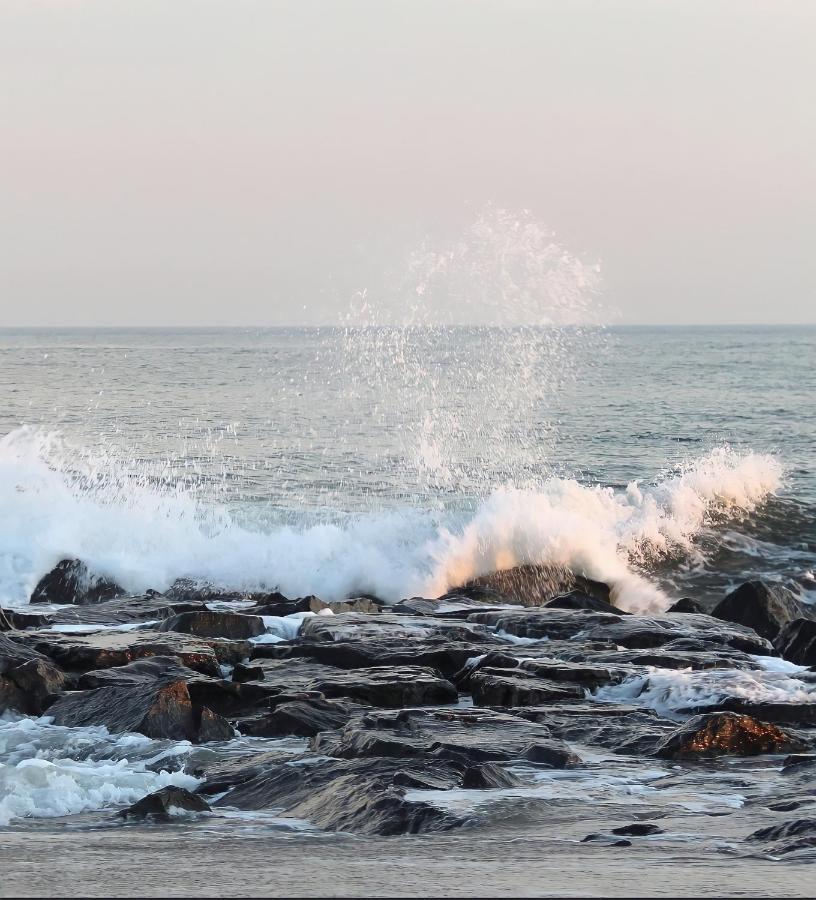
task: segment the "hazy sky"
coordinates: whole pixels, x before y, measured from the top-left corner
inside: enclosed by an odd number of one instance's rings
[[[487,203],[532,210],[572,252],[589,262],[601,260],[606,296],[626,322],[816,322],[816,5],[814,1],[560,0],[322,0],[0,0],[0,325],[231,324],[267,325],[333,322],[353,291],[398,278],[407,253],[424,235],[453,240]]]

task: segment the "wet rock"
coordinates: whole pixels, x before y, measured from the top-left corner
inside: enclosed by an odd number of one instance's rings
[[[774,702],[753,701],[738,697],[726,697],[716,702],[716,709],[738,713],[751,716],[765,722],[787,725],[796,725],[804,727],[816,727],[816,703]],[[682,712],[700,712],[699,708],[684,711]]]
[[[776,825],[765,827],[751,833],[746,839],[750,841],[761,841],[765,842],[776,841],[795,837],[810,836],[816,838],[816,818],[802,818]]]
[[[31,715],[38,715],[43,713],[55,695],[64,689],[67,683],[67,676],[50,660],[39,653],[17,643],[5,635],[0,634],[0,713],[9,710]]]
[[[32,592],[30,599],[30,603],[77,604],[94,603],[111,599],[126,593],[124,589],[108,578],[91,572],[82,561],[74,559],[63,559],[52,570],[42,577]]]
[[[515,708],[507,710],[509,714],[545,725],[554,737],[571,744],[576,743],[606,749],[618,754],[641,756],[653,753],[661,739],[672,733],[677,727],[675,722],[661,717],[654,711],[624,704],[605,704],[559,704]]]
[[[323,829],[369,835],[390,835],[443,831],[461,824],[461,820],[425,802],[412,800],[405,795],[413,787],[432,789],[451,789],[462,785],[463,768],[453,763],[436,761],[431,765],[416,761],[378,759],[346,760],[304,759],[297,765],[269,762],[259,771],[256,763],[250,762],[247,768],[248,779],[240,783],[240,771],[232,771],[231,777],[235,786],[217,801],[217,805],[247,809],[279,808],[283,815],[306,820]],[[209,794],[211,787],[208,782],[200,790]]]
[[[49,614],[25,612],[18,610],[0,608],[0,632],[15,630],[24,630],[28,628],[39,628],[46,627],[52,622],[53,614]]]
[[[288,735],[307,737],[313,737],[323,731],[331,731],[341,728],[353,717],[363,710],[363,706],[344,700],[329,700],[322,697],[301,699],[278,704],[269,712],[239,724],[242,733],[256,736],[273,737]]]
[[[570,591],[576,590],[611,604],[611,590],[609,585],[571,573],[561,568],[535,565],[523,565],[514,568],[498,571],[473,579],[455,591],[473,596],[476,589],[486,589],[494,592],[508,602],[530,607],[540,606],[554,597]]]
[[[492,710],[454,708],[441,710],[402,710],[396,713],[374,712],[355,717],[339,731],[319,733],[313,741],[313,748],[316,752],[339,758],[434,758],[456,760],[467,766],[488,762],[506,762],[526,760],[555,768],[571,767],[580,763],[578,758],[564,743],[552,739],[546,726]]]
[[[803,606],[796,599],[792,593],[780,585],[767,584],[761,581],[751,581],[744,584],[729,594],[714,608],[712,615],[717,618],[749,627],[768,640],[773,640],[784,626],[798,618],[805,618]]]
[[[702,614],[707,613],[702,605],[696,601],[690,598],[681,598],[669,607],[667,611],[669,613]]]
[[[182,681],[170,682],[159,681],[152,683],[138,683],[103,687],[91,690],[73,692],[64,696],[51,706],[48,714],[54,718],[54,724],[70,726],[104,726],[111,732],[137,732],[154,739],[195,740],[197,735],[192,704],[186,683]]]
[[[157,630],[162,632],[171,631],[202,637],[224,638],[234,640],[244,640],[264,634],[266,629],[260,616],[229,612],[206,610],[180,613],[162,621]]]
[[[693,717],[660,743],[655,752],[655,756],[676,759],[690,759],[728,755],[748,756],[764,754],[787,753],[803,749],[801,741],[791,736],[774,725],[758,721],[750,716],[729,712],[714,712]]]
[[[783,762],[782,775],[796,774],[804,770],[816,767],[816,754],[810,754],[804,753],[802,754],[793,754],[787,757]]]
[[[463,774],[462,787],[466,789],[504,789],[522,786],[524,782],[506,769],[499,765],[489,762],[467,768]]]
[[[802,618],[798,618],[789,622],[781,629],[774,642],[776,648],[783,658],[798,665],[809,666],[816,666],[816,621]]]
[[[90,632],[97,626],[121,625],[161,620],[180,613],[204,608],[203,604],[169,600],[161,595],[153,593],[136,596],[126,596],[99,602],[92,605],[76,605],[58,610],[52,614],[53,625],[87,625]]]
[[[208,675],[220,676],[219,659],[216,650],[219,646],[216,642],[170,632],[166,633],[149,630],[125,632],[106,632],[89,635],[33,633],[29,632],[20,633],[20,640],[38,652],[49,657],[65,670],[80,672],[111,667],[122,666],[141,658],[157,656],[177,656],[185,666]],[[236,646],[248,656],[250,645],[245,648],[236,641]]]
[[[262,666],[239,663],[234,666],[232,673],[232,681],[242,683],[250,681],[263,681],[265,677],[264,670]]]
[[[218,741],[230,741],[235,735],[235,731],[226,719],[214,712],[209,707],[201,706],[198,711],[196,726],[197,733],[196,738],[199,743],[204,743]]]
[[[567,683],[551,681],[517,669],[487,669],[479,670],[467,679],[467,684],[473,697],[474,703],[480,706],[501,707],[532,706],[553,701],[572,701],[584,699],[584,690],[578,686]]]
[[[578,590],[574,590],[568,593],[557,596],[543,603],[544,608],[582,610],[627,615],[624,611],[618,609],[609,602]]]
[[[418,665],[435,669],[449,679],[462,669],[468,659],[484,654],[488,649],[498,646],[496,641],[487,646],[448,640],[444,635],[432,635],[428,638],[420,640],[370,639],[362,641],[350,641],[307,643],[283,646],[282,644],[258,645],[252,650],[255,658],[290,658],[294,656],[307,657],[317,662],[343,669],[351,669],[390,666]]]
[[[346,613],[332,616],[316,616],[305,619],[299,633],[300,640],[327,642],[385,640],[399,642],[407,647],[412,641],[421,641],[437,636],[442,636],[451,641],[476,642],[493,640],[493,636],[484,628],[457,622],[434,618],[410,617],[382,613],[374,616],[357,613]]]
[[[626,836],[646,836],[664,833],[663,829],[652,823],[641,822],[637,822],[632,824],[611,829],[612,834]]]
[[[612,614],[600,612],[564,610],[543,608],[533,610],[474,613],[468,617],[468,622],[487,625],[516,636],[536,639],[567,640],[579,637],[585,641],[604,641],[612,645],[633,649],[646,649],[661,647],[677,649],[699,650],[730,648],[756,655],[768,655],[773,653],[772,644],[747,627],[725,623],[710,616],[689,614],[680,616],[666,614],[649,616]],[[681,639],[689,642],[684,646],[677,644]]]
[[[201,797],[181,787],[167,786],[143,798],[126,809],[119,811],[118,816],[125,818],[148,818],[160,821],[171,821],[181,814],[207,812],[211,811],[209,804]]]
[[[594,833],[588,835],[582,839],[581,843],[597,843],[612,847],[628,847],[632,846],[632,842],[624,838],[611,834]]]

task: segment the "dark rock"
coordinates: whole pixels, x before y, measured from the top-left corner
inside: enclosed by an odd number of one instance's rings
[[[811,754],[803,753],[801,754],[793,754],[785,758],[783,762],[782,774],[785,775],[795,774],[810,768],[816,767],[816,754]]]
[[[714,608],[712,615],[717,618],[749,627],[768,640],[773,640],[784,626],[798,618],[804,618],[804,609],[791,592],[780,585],[770,585],[760,581],[752,581],[744,584],[729,594]]]
[[[811,666],[816,666],[816,622],[809,619],[799,618],[789,622],[781,629],[774,642],[776,648],[783,658],[798,665]]]
[[[0,634],[0,714],[8,709],[31,715],[41,715],[48,706],[52,698],[66,687],[67,681],[66,675],[50,660],[41,654],[17,643],[4,634]]]
[[[242,733],[256,736],[275,737],[286,735],[313,737],[321,732],[342,728],[352,717],[360,713],[363,707],[345,700],[328,700],[324,698],[312,698],[279,703],[271,712],[239,724]]]
[[[772,702],[755,701],[737,697],[726,697],[717,701],[715,705],[707,708],[733,712],[750,716],[762,721],[775,724],[794,725],[805,727],[816,727],[816,703]],[[682,710],[683,713],[696,713],[704,710],[694,708],[687,710]]]
[[[704,614],[707,612],[702,605],[696,601],[690,598],[681,598],[669,607],[667,611],[669,613],[700,614]]]
[[[454,763],[377,759],[345,760],[305,759],[297,765],[269,762],[260,769],[254,761],[247,766],[248,779],[240,783],[240,772],[232,771],[231,778],[236,785],[219,799],[217,805],[247,809],[281,809],[284,815],[306,820],[323,829],[373,835],[389,835],[443,831],[461,824],[461,820],[425,802],[406,800],[406,791],[411,788],[448,789],[461,786],[464,770]],[[200,791],[210,793],[210,786],[206,783]]]
[[[209,804],[201,797],[183,788],[167,786],[147,796],[125,809],[120,811],[117,815],[123,818],[149,818],[161,821],[171,821],[178,816],[179,811],[196,813],[212,811]]]
[[[803,748],[802,742],[791,736],[774,725],[758,721],[752,717],[731,712],[716,712],[696,716],[684,724],[660,743],[655,752],[655,756],[676,759],[690,759],[728,755],[748,756],[764,754],[789,753]]]
[[[506,711],[512,715],[545,725],[555,738],[568,742],[603,748],[619,754],[642,756],[653,753],[662,738],[672,733],[677,727],[675,722],[658,716],[654,711],[628,705],[604,704],[575,705],[564,704],[514,708]]]
[[[51,614],[53,624],[87,625],[89,632],[94,630],[94,626],[105,626],[115,624],[131,624],[165,619],[177,614],[206,608],[202,604],[174,601],[157,594],[145,594],[138,596],[126,596],[99,602],[92,605],[75,605],[60,609]]]
[[[681,638],[689,642],[683,649],[693,650],[730,648],[757,655],[770,655],[773,651],[771,644],[750,629],[739,625],[727,624],[710,616],[692,614],[680,616],[666,614],[645,616],[542,608],[533,610],[488,612],[471,614],[467,622],[492,626],[501,631],[521,637],[556,640],[569,640],[579,636],[586,641],[605,641],[612,645],[633,649],[644,649],[658,647],[682,648],[677,643]]]
[[[157,656],[177,656],[185,666],[208,675],[220,676],[219,657],[216,652],[220,646],[216,641],[202,639],[170,632],[166,633],[146,630],[126,632],[108,632],[89,635],[21,632],[19,639],[40,653],[49,657],[64,669],[79,672],[110,667],[122,666],[141,658]],[[251,645],[244,646],[239,642],[229,642],[234,644],[237,651],[248,655]]]
[[[235,731],[227,720],[204,705],[199,711],[197,726],[197,742],[204,743],[218,741],[230,741],[235,735]]]
[[[30,599],[31,603],[75,604],[94,603],[114,598],[125,593],[124,589],[108,578],[91,572],[82,561],[74,559],[63,559],[48,573],[42,577],[34,589]]]
[[[205,610],[201,611],[180,613],[162,621],[157,630],[162,632],[171,631],[203,637],[209,637],[239,640],[244,640],[264,634],[266,630],[262,618],[258,616],[231,612]]]
[[[24,630],[28,628],[40,628],[48,626],[53,620],[53,614],[34,613],[17,610],[0,608],[0,632],[15,630]]]
[[[632,842],[626,839],[612,835],[597,833],[593,833],[583,838],[581,843],[597,843],[612,847],[628,847],[632,846]]]
[[[629,825],[617,827],[612,829],[612,834],[627,836],[646,836],[664,833],[663,829],[652,823],[638,822]]]
[[[474,703],[480,706],[508,707],[523,706],[532,706],[554,701],[572,701],[584,699],[584,691],[579,686],[561,682],[554,682],[519,670],[481,669],[468,678],[467,683],[473,697]]]
[[[474,579],[451,592],[473,596],[476,589],[487,589],[510,602],[530,607],[539,606],[556,596],[573,590],[577,590],[611,604],[611,590],[609,585],[571,573],[561,568],[536,565],[523,565],[514,568],[498,571]]]
[[[463,774],[462,787],[466,789],[503,789],[517,787],[523,784],[521,780],[506,769],[495,763],[489,762],[467,768]]]
[[[327,642],[385,640],[400,642],[407,648],[412,641],[423,641],[436,636],[443,636],[450,641],[477,642],[494,640],[493,636],[482,627],[435,618],[410,617],[388,614],[366,615],[359,613],[345,613],[339,615],[310,617],[305,619],[299,633],[300,640]]]
[[[582,610],[627,615],[624,611],[618,609],[607,601],[577,590],[554,597],[543,604],[543,608]]]
[[[111,686],[66,694],[50,707],[49,714],[57,725],[76,726],[104,726],[111,732],[137,732],[156,739],[196,740],[195,718],[187,685],[184,681],[168,682],[157,681],[153,683],[140,683]]]
[[[750,834],[746,839],[765,842],[776,841],[793,837],[812,836],[816,837],[816,819],[807,818],[794,820],[781,824],[762,828]]]
[[[254,658],[290,658],[294,656],[307,657],[323,664],[343,669],[353,669],[386,666],[418,665],[435,669],[446,678],[451,678],[462,669],[468,659],[484,654],[488,648],[499,646],[497,641],[488,646],[452,641],[440,633],[421,640],[369,639],[362,641],[347,641],[311,643],[302,642],[296,645],[268,644],[256,645],[253,651]]]
[[[265,677],[263,666],[254,665],[248,665],[241,663],[237,663],[234,667],[232,674],[232,681],[240,683],[251,681],[263,681]]]
[[[457,760],[467,767],[489,761],[506,762],[525,760],[557,768],[571,767],[581,762],[562,742],[553,740],[546,726],[492,710],[451,708],[447,709],[406,709],[395,713],[376,712],[354,717],[340,731],[319,733],[312,742],[314,751],[330,756],[344,758],[386,757],[391,758],[435,758]]]

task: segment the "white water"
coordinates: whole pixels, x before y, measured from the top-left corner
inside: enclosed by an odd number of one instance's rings
[[[653,709],[659,713],[670,716],[691,708],[715,706],[728,697],[755,702],[809,704],[816,702],[816,683],[796,677],[803,669],[799,667],[790,668],[790,664],[771,665],[766,664],[759,670],[721,670],[717,669],[700,671],[650,668],[643,674],[632,676],[619,684],[602,686],[592,695],[595,700],[622,703],[628,703]]]
[[[442,521],[438,512],[411,510],[363,514],[338,523],[259,530],[235,523],[226,507],[207,506],[179,487],[162,489],[111,475],[111,464],[78,463],[60,443],[22,427],[0,441],[0,603],[24,605],[38,579],[63,557],[81,558],[97,573],[109,576],[131,591],[164,590],[178,577],[192,577],[235,589],[278,589],[290,597],[314,593],[329,601],[369,591],[390,601],[413,595],[436,596],[474,576],[524,563],[556,564],[615,585],[618,604],[631,609],[657,609],[666,603],[660,592],[635,572],[632,566],[664,554],[687,553],[712,514],[742,517],[781,485],[781,464],[772,456],[717,449],[651,486],[629,485],[625,491],[583,485],[573,479],[545,478],[537,489],[496,488],[473,513]]]
[[[0,826],[5,826],[15,819],[30,817],[57,817],[131,803],[158,789],[171,784],[189,789],[195,788],[201,781],[181,771],[152,770],[147,767],[192,747],[185,742],[162,747],[159,743],[137,734],[111,735],[103,728],[70,728],[52,725],[47,718],[33,719],[7,714],[0,717]]]

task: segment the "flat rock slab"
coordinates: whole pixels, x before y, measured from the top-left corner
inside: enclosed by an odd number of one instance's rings
[[[452,641],[478,642],[494,640],[489,630],[481,626],[429,617],[411,617],[381,613],[377,615],[367,615],[356,613],[345,613],[339,615],[310,617],[304,620],[299,636],[302,640],[327,642],[381,640],[386,639],[398,641],[406,644],[412,641],[426,639],[434,635],[442,635]]]
[[[702,650],[708,649],[708,645],[731,648],[756,655],[772,655],[774,651],[771,643],[746,627],[723,622],[710,616],[693,614],[644,616],[634,615],[623,616],[587,611],[541,608],[533,610],[474,613],[468,617],[468,622],[486,625],[515,636],[540,639],[545,638],[560,640],[579,638],[585,641],[604,641],[632,649],[645,649],[664,646],[678,639],[685,639],[693,644],[684,649],[695,650],[694,643],[702,642]]]
[[[346,698],[374,706],[393,707],[455,703],[459,697],[456,687],[433,669],[420,666],[390,666],[348,670],[319,664],[307,659],[256,660],[264,672],[263,682],[249,681],[246,685],[261,683],[267,688],[276,688],[281,694],[296,691],[318,692],[329,698]]]
[[[491,761],[496,762],[526,761],[562,768],[581,764],[579,759],[564,743],[552,739],[549,729],[542,724],[491,710],[473,708],[459,709],[414,710],[406,709],[395,713],[375,712],[353,718],[339,731],[319,733],[313,741],[313,750],[333,757],[350,758],[372,757],[452,759],[470,765]]]
[[[116,666],[122,666],[141,658],[156,656],[174,656],[179,658],[186,667],[206,674],[216,676],[220,675],[219,658],[215,649],[222,649],[215,643],[184,635],[146,630],[126,632],[103,632],[90,635],[56,634],[22,632],[18,639],[33,649],[49,657],[65,669],[79,672]],[[247,655],[252,651],[249,645],[233,647],[235,652]]]

